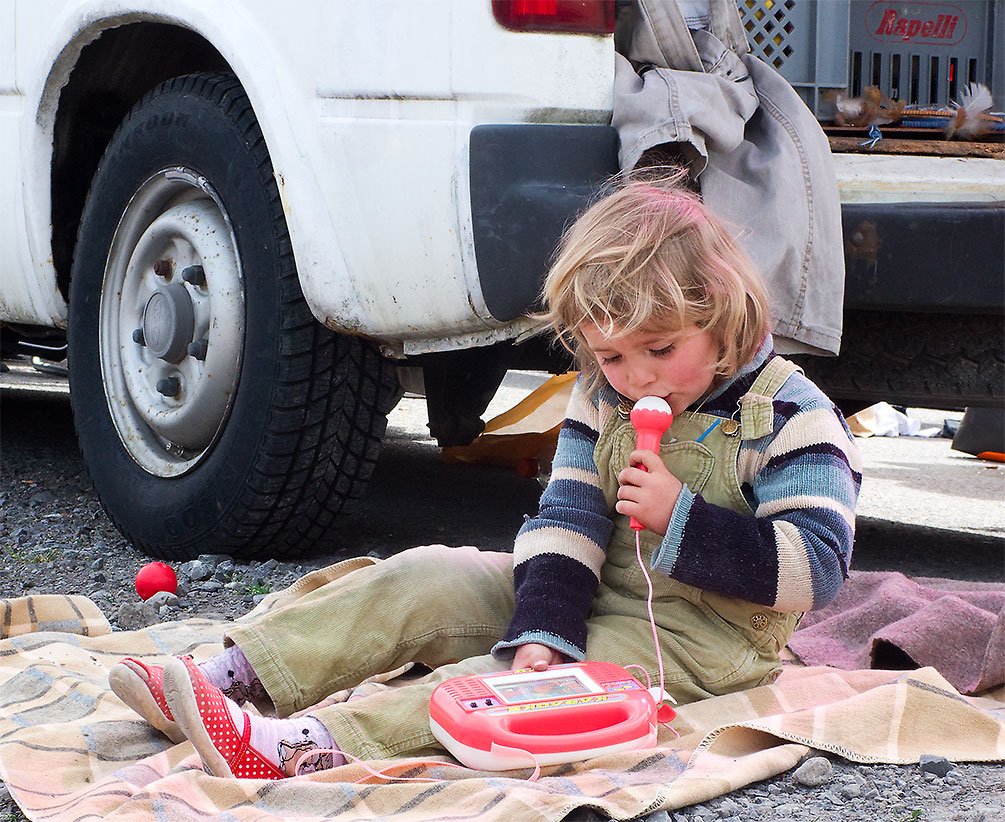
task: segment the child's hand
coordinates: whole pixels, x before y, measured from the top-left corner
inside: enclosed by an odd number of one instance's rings
[[[561,664],[564,660],[561,653],[547,646],[534,643],[528,643],[518,647],[513,660],[512,670],[517,670],[523,668],[530,668],[536,671],[543,671],[551,664]]]
[[[634,517],[648,529],[658,534],[666,534],[673,509],[683,485],[666,467],[660,457],[648,450],[635,450],[629,457],[630,466],[622,471],[618,477],[619,482],[618,499],[615,508],[618,513]],[[644,465],[647,470],[643,470],[637,465]]]

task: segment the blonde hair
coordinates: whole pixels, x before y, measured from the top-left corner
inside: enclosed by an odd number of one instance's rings
[[[541,294],[548,311],[540,316],[551,324],[560,342],[577,357],[594,390],[603,381],[599,367],[580,329],[590,322],[606,335],[656,329],[673,333],[690,325],[713,332],[720,345],[715,377],[719,383],[751,359],[770,328],[768,303],[762,280],[723,225],[708,211],[698,196],[681,187],[683,172],[665,173],[614,180],[564,234]]]

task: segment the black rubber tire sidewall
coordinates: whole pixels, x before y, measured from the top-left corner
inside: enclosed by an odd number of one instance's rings
[[[989,314],[926,314],[909,312],[849,310],[845,312],[841,353],[836,357],[818,357],[799,355],[792,357],[826,393],[849,412],[881,401],[899,405],[927,408],[1000,407],[1005,396],[1005,352],[1002,315]]]
[[[296,465],[262,465],[270,433],[283,426],[275,417],[296,417],[303,386],[283,395],[298,369],[315,367],[319,353],[311,339],[297,346],[296,338],[325,337],[319,356],[347,361],[327,391],[336,394],[358,378],[360,340],[338,339],[314,321],[301,295],[271,165],[247,99],[230,75],[197,75],[170,81],[142,99],[116,133],[94,179],[82,219],[70,288],[69,363],[75,424],[86,465],[106,510],[133,544],[155,556],[183,559],[208,550],[247,556],[269,553],[269,533],[259,534],[264,520],[271,520],[270,534],[281,530],[284,523],[270,510],[282,505],[282,496],[296,497],[309,477],[295,477]],[[105,261],[118,221],[134,192],[157,171],[174,166],[187,167],[209,180],[226,208],[233,227],[243,271],[245,298],[245,339],[240,378],[228,420],[217,442],[199,465],[180,477],[165,479],[148,474],[125,452],[110,416],[99,366],[98,313]],[[276,554],[290,546],[276,543]],[[328,403],[338,411],[338,396]]]

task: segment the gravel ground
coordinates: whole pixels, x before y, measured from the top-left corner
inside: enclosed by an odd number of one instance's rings
[[[5,393],[0,430],[2,477],[0,481],[0,596],[59,592],[87,594],[107,613],[115,630],[127,630],[156,622],[197,616],[231,618],[247,612],[264,593],[287,586],[303,573],[345,557],[325,556],[278,562],[236,562],[224,557],[207,557],[185,564],[175,563],[181,583],[178,601],[143,608],[132,587],[137,569],[148,559],[128,546],[107,519],[91,487],[71,436],[51,434],[70,425],[66,402],[14,400]],[[1005,770],[999,765],[936,762],[921,766],[860,766],[839,759],[814,756],[797,769],[701,805],[649,815],[648,822],[751,822],[759,820],[874,822],[1005,822]],[[0,784],[0,822],[21,822],[24,817]],[[606,818],[584,811],[571,819],[601,820]],[[32,439],[31,448],[22,446],[25,436]]]

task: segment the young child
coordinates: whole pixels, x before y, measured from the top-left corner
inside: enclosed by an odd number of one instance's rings
[[[655,682],[660,674],[646,606],[647,588],[628,517],[640,520],[642,557],[653,571],[654,604],[666,690],[681,703],[772,682],[781,670],[779,655],[804,611],[830,603],[848,573],[860,476],[859,457],[839,411],[795,366],[773,353],[764,287],[726,231],[695,196],[670,181],[624,181],[587,210],[567,232],[544,289],[549,321],[583,366],[560,434],[550,483],[542,494],[539,513],[520,528],[512,555],[440,546],[418,547],[377,563],[362,558],[343,564],[338,578],[251,622],[231,626],[221,654],[199,665],[187,658],[172,659],[165,668],[125,659],[109,675],[114,692],[173,740],[190,739],[211,774],[279,778],[296,772],[343,764],[339,750],[366,759],[442,752],[428,725],[428,702],[435,684],[453,676],[587,659],[643,665]],[[675,416],[657,454],[637,449],[626,411],[642,396],[665,397]],[[289,719],[334,692],[411,661],[426,663],[434,672],[399,688],[362,687],[348,700]],[[245,698],[265,693],[272,699],[278,718],[253,716],[238,706]]]

